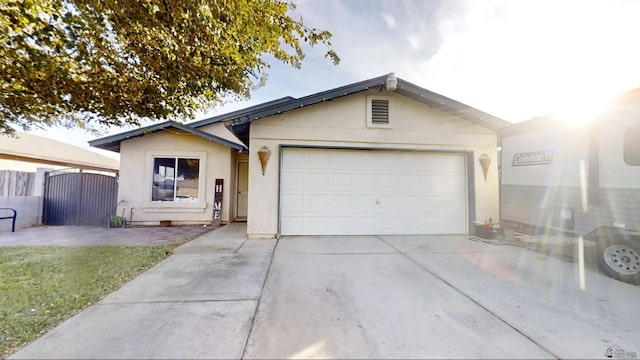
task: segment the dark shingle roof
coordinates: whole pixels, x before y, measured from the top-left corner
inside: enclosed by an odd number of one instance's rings
[[[210,124],[214,122],[224,121],[226,126],[244,143],[248,145],[249,137],[249,126],[252,121],[259,119],[327,101],[365,91],[381,91],[385,89],[385,85],[388,75],[378,77],[299,98],[283,98],[242,110],[202,120],[188,125],[197,127]],[[396,88],[393,92],[407,97],[431,107],[495,131],[501,128],[511,125],[511,123],[454,100],[420,87],[404,80],[398,78]]]
[[[197,130],[197,128],[219,122],[224,122],[225,126],[237,136],[247,146],[249,142],[249,127],[251,122],[255,120],[335,99],[364,91],[381,91],[385,89],[385,85],[388,75],[378,77],[309,95],[301,98],[285,97],[239,110],[197,121],[184,125],[173,122],[167,122],[117,135],[91,141],[89,145],[109,150],[119,151],[120,141],[133,137],[156,131],[170,125],[175,127],[179,125],[181,129],[198,135],[220,143],[235,148],[229,144],[238,145],[228,141]],[[396,89],[391,91],[457,117],[496,131],[510,125],[510,123],[494,116],[406,81],[398,78]]]
[[[247,148],[239,144],[199,130],[190,126],[171,121],[164,122],[122,133],[89,141],[89,145],[95,147],[116,152],[120,152],[120,143],[125,140],[146,135],[151,133],[170,128],[175,128],[213,142],[224,145],[239,151],[247,151]]]

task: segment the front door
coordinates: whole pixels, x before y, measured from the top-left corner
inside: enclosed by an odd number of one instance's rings
[[[248,162],[238,162],[237,185],[237,202],[236,219],[247,219],[248,199]]]

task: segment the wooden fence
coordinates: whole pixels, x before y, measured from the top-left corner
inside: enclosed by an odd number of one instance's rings
[[[32,196],[34,191],[35,173],[23,172],[18,171],[0,170],[0,196],[8,197],[11,196]]]

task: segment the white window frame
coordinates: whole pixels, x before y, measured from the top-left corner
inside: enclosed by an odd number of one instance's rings
[[[366,104],[366,128],[372,128],[391,129],[393,128],[392,121],[392,102],[390,98],[385,96],[373,95],[367,95]],[[372,118],[372,100],[384,100],[388,101],[389,107],[389,122],[386,124],[373,123]]]
[[[207,154],[206,152],[170,150],[147,150],[145,156],[145,172],[143,190],[146,195],[146,203],[140,205],[144,212],[174,212],[179,209],[182,212],[204,212],[206,208]],[[155,158],[182,158],[199,159],[198,199],[193,201],[152,201],[153,166]]]

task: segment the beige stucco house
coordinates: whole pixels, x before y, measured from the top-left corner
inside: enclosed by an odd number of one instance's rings
[[[473,108],[422,88],[389,74],[297,99],[289,97],[187,124],[166,122],[145,128],[91,141],[93,146],[121,153],[118,214],[123,213],[134,224],[156,224],[163,219],[179,224],[211,223],[216,216],[224,223],[246,219],[248,236],[252,238],[272,238],[281,235],[468,234],[474,224],[498,218],[499,194],[497,163],[497,131],[509,123]]]

